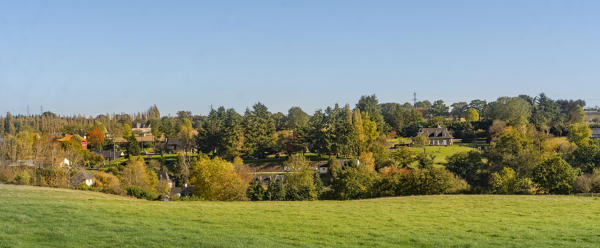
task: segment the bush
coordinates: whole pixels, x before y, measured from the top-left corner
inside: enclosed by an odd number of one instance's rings
[[[588,193],[592,192],[592,176],[588,174],[578,176],[574,183],[573,188],[576,193]]]
[[[431,169],[416,169],[399,178],[397,189],[397,195],[425,195],[449,193],[451,188],[455,186],[455,175],[443,168],[433,168]],[[456,187],[460,189],[460,186]]]
[[[280,201],[285,200],[286,193],[285,190],[283,183],[281,180],[272,180],[269,184],[269,185],[265,193],[265,197],[264,198],[265,200]]]
[[[593,174],[585,174],[578,177],[575,181],[573,185],[573,190],[578,193],[600,193],[600,172],[599,170],[595,170]]]
[[[17,171],[15,176],[14,181],[16,184],[23,185],[29,185],[31,182],[31,177],[28,171],[24,169]]]
[[[126,188],[127,195],[135,197],[141,199],[154,200],[158,198],[158,195],[151,190],[149,189],[145,189],[141,187],[137,186],[130,186]]]
[[[300,154],[290,156],[289,160],[284,163],[284,167],[289,171],[285,178],[284,184],[286,193],[286,200],[314,200],[318,198],[318,194],[314,179],[314,175],[315,173],[313,168],[305,157]]]
[[[14,169],[6,166],[2,166],[4,167],[0,167],[0,182],[9,183],[13,183],[15,180],[16,174]]]
[[[516,174],[516,173],[513,169],[508,167],[504,167],[500,172],[496,172],[491,174],[490,184],[494,193],[503,194],[513,194],[519,191],[519,179]]]
[[[458,176],[455,175],[452,180],[450,185],[451,185],[449,189],[448,188],[447,193],[456,194],[465,193],[469,192],[470,188],[470,186],[467,182]]]
[[[49,166],[47,167],[39,167],[35,169],[35,184],[39,186],[67,188],[69,184],[68,178],[69,176],[69,171],[65,168],[58,166]]]
[[[448,164],[445,166],[448,170],[456,174],[467,181],[468,184],[475,187],[483,187],[487,186],[488,176],[487,165],[483,161],[483,156],[480,152],[476,151],[470,151],[468,152],[462,152],[451,155],[448,159]]]
[[[418,167],[420,169],[429,169],[433,168],[435,156],[436,155],[430,154],[421,153],[417,155]]]
[[[119,195],[123,194],[123,190],[121,187],[120,181],[117,177],[112,174],[104,172],[97,172],[95,175],[96,180],[95,181],[93,187],[101,192],[115,194]]]
[[[360,166],[346,168],[341,171],[340,175],[334,181],[332,186],[336,198],[341,200],[356,199],[366,198],[374,196],[376,192],[373,192],[372,188],[376,181],[376,175],[374,172],[370,172],[367,168]]]
[[[576,173],[574,169],[565,161],[559,157],[555,157],[546,160],[542,163],[535,167],[533,171],[533,181],[537,183],[549,193],[557,194],[567,194],[571,192],[573,183],[576,178]]]
[[[261,201],[265,199],[265,190],[259,178],[255,178],[251,183],[246,192],[246,195],[250,200],[255,201]]]

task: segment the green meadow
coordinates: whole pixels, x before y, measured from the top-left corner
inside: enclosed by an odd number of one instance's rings
[[[263,202],[153,202],[93,192],[0,184],[0,247],[597,247],[600,242],[600,199],[596,197],[556,196],[451,195],[402,197],[347,201]]]

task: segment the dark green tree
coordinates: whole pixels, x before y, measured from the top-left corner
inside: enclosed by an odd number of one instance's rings
[[[483,187],[487,185],[488,180],[489,176],[489,172],[487,166],[483,161],[484,157],[480,152],[476,151],[470,151],[468,152],[460,152],[448,157],[448,162],[446,166],[447,169],[452,172],[464,179],[470,185],[474,187],[478,186]]]
[[[267,155],[274,152],[275,142],[275,121],[272,117],[272,115],[268,110],[266,106],[261,103],[258,103],[254,105],[252,110],[247,109],[245,115],[244,123],[245,133],[245,146],[249,155],[252,155],[260,158],[264,158]]]
[[[574,169],[565,161],[559,157],[556,157],[546,160],[534,168],[532,178],[535,183],[537,183],[550,193],[557,194],[569,194],[572,190],[572,185],[576,178],[576,173]]]
[[[365,95],[360,98],[356,106],[362,113],[368,113],[372,121],[374,121],[377,123],[377,127],[380,133],[387,133],[389,129],[384,120],[382,114],[381,107],[378,102],[376,95],[367,96]]]
[[[260,201],[265,200],[265,195],[266,191],[263,186],[261,181],[259,178],[255,178],[250,184],[246,192],[246,195],[250,200],[255,201]]]
[[[289,109],[287,119],[287,128],[296,132],[299,130],[305,129],[308,125],[309,118],[310,118],[308,114],[307,114],[299,107],[293,107]]]
[[[132,136],[127,137],[126,151],[129,157],[130,156],[136,156],[140,155],[141,151],[141,147],[139,143],[136,139],[135,136],[131,135]]]
[[[277,201],[281,201],[286,200],[286,193],[283,182],[278,179],[274,179],[276,180],[271,180],[265,193],[265,200]]]

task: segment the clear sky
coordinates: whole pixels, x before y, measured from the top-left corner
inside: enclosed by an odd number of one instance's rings
[[[163,114],[184,110],[206,114],[211,105],[232,107],[241,112],[259,100],[273,111],[286,111],[292,106],[301,106],[307,113],[337,103],[354,105],[361,95],[376,94],[381,102],[411,102],[414,90],[420,99],[442,99],[450,103],[478,98],[492,100],[500,96],[524,93],[533,95],[543,92],[553,98],[582,98],[592,105],[600,105],[600,1],[333,1],[56,1],[1,1],[0,6],[0,112],[25,113],[29,104],[32,113],[39,113],[41,104],[47,110],[62,114],[81,113],[91,115],[102,113],[142,111],[156,103]]]

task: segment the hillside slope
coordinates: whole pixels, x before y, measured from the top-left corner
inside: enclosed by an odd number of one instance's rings
[[[600,202],[599,198],[564,196],[518,196],[466,195],[402,197],[354,201],[272,202],[152,202],[91,192],[0,184],[0,247],[291,247],[322,246],[353,247],[357,246],[374,247],[410,246],[415,247],[593,247],[600,243]]]

